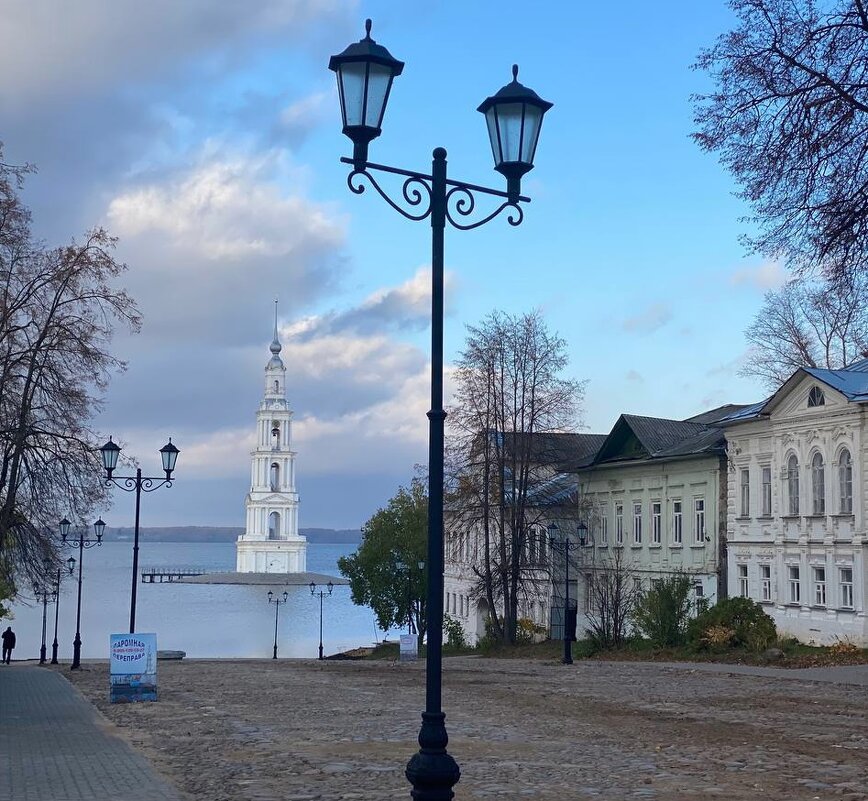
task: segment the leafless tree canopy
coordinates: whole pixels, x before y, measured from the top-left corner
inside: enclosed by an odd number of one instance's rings
[[[814,283],[795,281],[778,290],[767,292],[760,312],[745,333],[751,348],[748,360],[741,371],[743,375],[759,378],[770,391],[774,391],[799,367],[814,367],[840,369],[863,355],[868,341],[868,290],[863,280],[857,283]]]
[[[759,251],[785,260],[796,273],[817,272],[836,278],[863,272],[868,264],[868,6],[864,0],[729,0],[740,21],[734,30],[721,36],[713,47],[701,53],[695,66],[709,73],[715,82],[715,92],[696,97],[694,138],[703,149],[716,152],[742,188],[741,194],[752,206],[760,233],[747,241]]]
[[[51,538],[62,515],[76,521],[88,518],[95,505],[105,497],[97,448],[101,443],[90,425],[111,374],[124,365],[108,350],[114,327],[119,321],[136,331],[140,316],[131,298],[111,285],[125,267],[113,259],[114,240],[99,228],[88,233],[82,242],[49,249],[31,237],[29,213],[17,194],[27,169],[4,165],[0,157],[0,565],[8,574],[33,577],[41,572],[43,559],[52,556]]]
[[[447,500],[451,531],[474,538],[478,546],[474,567],[479,580],[478,595],[487,601],[489,610],[503,610],[503,625],[494,616],[492,623],[497,637],[514,643],[521,603],[537,598],[541,590],[545,547],[532,532],[532,526],[546,515],[562,518],[575,515],[575,498],[556,480],[557,464],[565,458],[555,432],[571,431],[576,424],[584,384],[561,376],[567,364],[566,342],[548,330],[539,312],[517,316],[494,312],[477,327],[469,327],[466,346],[458,362],[456,402],[449,415],[451,472],[454,477]]]

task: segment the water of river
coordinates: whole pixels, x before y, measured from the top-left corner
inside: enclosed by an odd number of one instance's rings
[[[319,638],[319,600],[305,587],[282,587],[184,584],[180,583],[146,584],[138,583],[136,625],[138,632],[157,632],[158,648],[182,650],[194,658],[239,657],[271,657],[274,638],[275,606],[267,604],[267,590],[289,591],[288,604],[280,606],[278,636],[280,657],[316,657]],[[128,631],[132,567],[132,544],[127,542],[110,542],[84,552],[81,624],[82,658],[107,658],[109,635]],[[323,644],[326,655],[381,640],[386,635],[377,629],[372,610],[352,604],[349,586],[335,586],[332,596],[324,598]],[[139,569],[164,566],[193,566],[214,570],[234,570],[235,543],[140,543]],[[2,629],[11,624],[17,635],[16,659],[38,658],[41,639],[42,606],[14,604],[14,619],[2,621]],[[66,576],[61,589],[58,632],[60,661],[71,660],[75,626],[77,580]],[[337,559],[355,552],[355,544],[308,544],[307,570],[337,576]],[[49,603],[47,634],[49,659],[54,632],[54,605]]]

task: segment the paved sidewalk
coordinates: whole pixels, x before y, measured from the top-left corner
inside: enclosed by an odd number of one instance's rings
[[[0,801],[181,801],[182,796],[161,779],[148,762],[112,731],[111,725],[60,675],[48,669],[14,664],[0,668]]]

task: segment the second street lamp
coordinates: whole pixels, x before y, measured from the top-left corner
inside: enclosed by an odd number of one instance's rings
[[[274,596],[271,590],[267,594],[269,604],[275,604],[275,610],[274,638],[272,659],[277,659],[278,649],[278,629],[279,609],[282,604],[286,604],[288,599],[288,593],[283,591],[282,600],[278,597]]]
[[[309,586],[312,595],[319,595],[320,605],[319,632],[319,638],[318,659],[323,661],[323,598],[326,594],[322,589],[317,592],[317,586],[315,582],[311,582]],[[327,585],[327,595],[331,596],[333,591],[334,585],[330,580]]]
[[[507,192],[447,179],[446,149],[434,148],[431,175],[368,162],[368,145],[379,136],[394,78],[402,73],[404,64],[371,38],[371,19],[366,21],[366,36],[329,60],[329,68],[336,73],[344,133],[353,143],[353,157],[340,160],[352,167],[346,182],[353,193],[362,195],[368,182],[394,210],[413,221],[431,220],[432,237],[431,407],[429,411],[429,482],[428,505],[426,701],[418,740],[420,748],[407,765],[406,776],[413,786],[412,796],[420,801],[449,801],[454,795],[452,788],[459,781],[460,769],[446,748],[448,742],[441,696],[444,574],[443,489],[444,469],[443,342],[444,288],[444,233],[447,222],[456,229],[467,230],[481,226],[507,211],[507,222],[516,227],[524,217],[519,203],[530,200],[520,194],[521,177],[532,168],[543,116],[553,105],[517,82],[518,66],[513,66],[513,81],[481,104],[478,109],[486,118],[495,166],[507,179]],[[403,185],[398,202],[392,199],[374,176],[377,172],[403,177]],[[502,201],[492,212],[472,222],[477,195],[486,195]]]
[[[68,541],[69,531],[72,524],[65,517],[59,524],[62,542],[66,546],[79,549],[78,570],[78,586],[76,620],[76,630],[73,648],[73,661],[70,669],[78,669],[80,665],[81,639],[80,632],[82,584],[83,558],[84,550],[92,547],[101,545],[101,541],[106,524],[100,518],[93,525],[94,532],[96,538],[92,540],[84,536],[84,532],[80,531],[77,540]],[[67,560],[69,575],[74,574],[76,560],[73,556]]]
[[[565,576],[564,589],[563,638],[563,664],[572,664],[572,643],[574,626],[572,620],[574,613],[570,604],[570,579],[569,572],[571,551],[584,546],[585,542],[581,535],[584,524],[579,525],[580,542],[571,542],[568,535],[562,540],[558,540],[558,526],[552,522],[548,527],[550,549],[554,551],[563,551]]]
[[[41,665],[46,663],[47,659],[46,633],[47,619],[47,606],[50,598],[55,598],[53,591],[44,585],[34,584],[34,596],[37,602],[42,604],[43,608],[42,619],[42,633],[39,663]]]
[[[55,597],[55,611],[54,636],[52,646],[52,653],[51,664],[59,664],[58,659],[58,631],[59,609],[59,604],[61,580],[61,569],[58,567],[56,572],[54,593]]]
[[[159,450],[165,477],[153,477],[143,476],[140,468],[136,470],[135,476],[113,476],[121,449],[110,437],[107,443],[100,448],[104,468],[106,472],[106,486],[113,485],[127,492],[135,492],[136,496],[131,596],[130,607],[130,634],[135,632],[136,603],[138,580],[138,562],[140,519],[140,501],[142,492],[151,492],[163,486],[172,487],[172,477],[179,451],[172,443],[170,437],[167,444]]]

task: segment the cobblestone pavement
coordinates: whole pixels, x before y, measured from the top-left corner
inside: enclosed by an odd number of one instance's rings
[[[444,703],[452,753],[462,767],[462,780],[456,788],[457,799],[656,799],[676,801],[691,799],[868,799],[868,706],[864,687],[803,680],[710,672],[656,664],[578,662],[571,667],[541,662],[450,657],[444,664]],[[214,801],[312,801],[316,799],[382,799],[410,797],[402,769],[414,750],[424,692],[424,666],[377,662],[264,661],[160,662],[159,703],[108,706],[106,666],[90,665],[70,678],[190,798]]]
[[[14,665],[0,669],[0,801],[180,801],[181,796],[156,773],[147,761],[114,732],[112,727],[61,675],[46,669]]]

